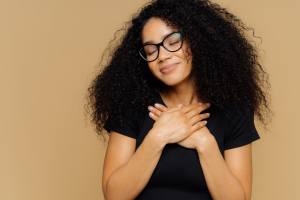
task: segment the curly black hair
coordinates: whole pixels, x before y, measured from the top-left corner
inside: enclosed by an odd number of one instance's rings
[[[196,79],[196,91],[201,99],[221,109],[229,105],[234,105],[242,110],[246,108],[252,111],[266,127],[268,116],[271,112],[269,100],[269,92],[270,86],[267,74],[258,60],[258,52],[254,42],[247,35],[247,31],[251,30],[255,38],[253,29],[246,26],[240,19],[218,4],[205,0],[153,0],[142,7],[138,13],[125,23],[126,26],[116,32],[123,30],[125,34],[118,40],[118,44],[111,50],[112,46],[108,46],[105,52],[110,49],[109,57],[106,64],[103,64],[104,53],[100,62],[103,67],[92,82],[88,90],[88,110],[92,117],[92,121],[96,126],[96,132],[101,135],[105,122],[110,116],[122,123],[122,116],[129,112],[133,121],[148,112],[147,106],[155,103],[157,92],[163,90],[164,84],[154,77],[151,73],[146,62],[139,56],[138,51],[142,45],[141,33],[144,25],[151,17],[158,17],[171,26],[179,28],[185,37],[193,55],[192,64],[192,72]],[[116,42],[116,33],[114,39],[109,43]]]

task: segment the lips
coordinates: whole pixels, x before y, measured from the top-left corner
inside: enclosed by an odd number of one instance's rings
[[[179,63],[175,63],[171,64],[165,65],[160,68],[160,72],[164,73],[168,73],[168,72],[172,71],[176,64],[177,64]]]

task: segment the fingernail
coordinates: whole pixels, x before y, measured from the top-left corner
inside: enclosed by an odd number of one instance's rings
[[[156,103],[154,105],[155,107],[159,107],[160,105]]]
[[[151,110],[153,109],[152,106],[148,106],[148,109]]]

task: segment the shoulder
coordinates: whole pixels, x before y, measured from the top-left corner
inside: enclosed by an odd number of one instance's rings
[[[222,109],[225,119],[226,120],[231,124],[235,121],[239,120],[243,120],[250,121],[254,120],[254,110],[247,106],[227,105],[226,107],[225,105],[223,109]]]
[[[255,126],[254,119],[254,111],[247,107],[231,106],[227,106],[227,107],[223,109],[225,123],[227,124],[227,128],[228,128],[225,134],[224,148],[227,149],[238,147],[243,145],[248,144],[260,138],[259,134]]]
[[[138,133],[139,127],[139,123],[140,125],[138,118],[134,114],[133,112],[135,111],[127,111],[123,110],[124,112],[117,114],[111,114],[106,121],[103,126],[105,130],[109,133],[112,131],[114,131],[127,136],[129,137],[136,138]]]

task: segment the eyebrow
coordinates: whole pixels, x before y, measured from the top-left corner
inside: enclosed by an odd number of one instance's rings
[[[143,43],[143,45],[150,44],[154,44],[154,41],[150,40],[151,41],[147,41]],[[166,34],[161,37],[161,41],[168,35],[174,32],[175,32],[177,31],[173,31],[171,32],[170,32]]]

